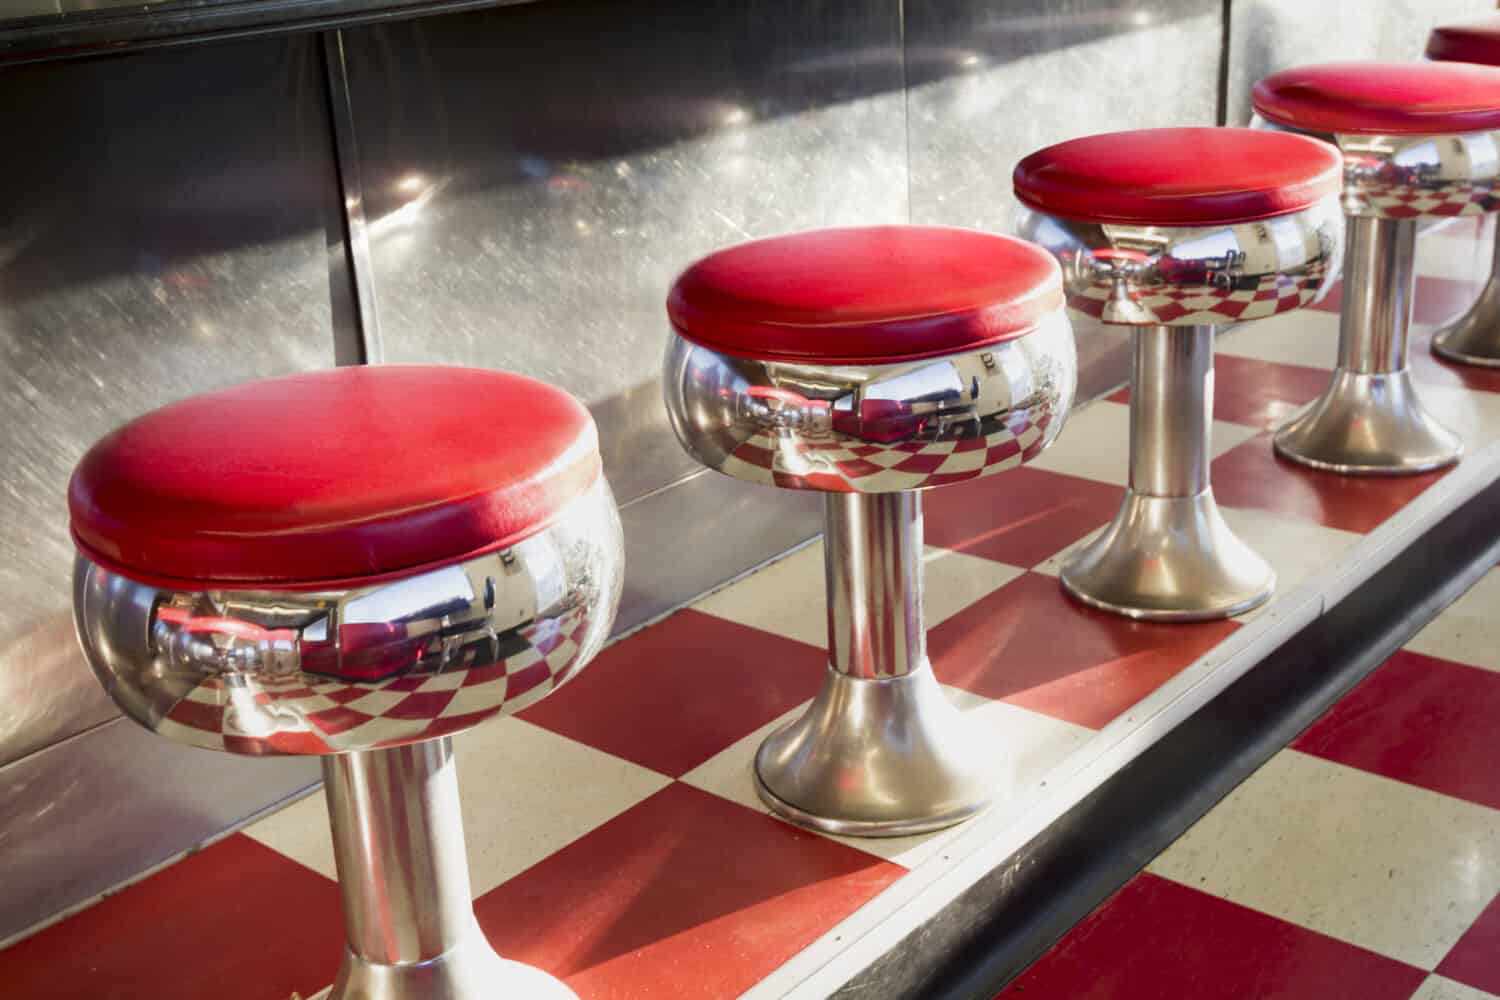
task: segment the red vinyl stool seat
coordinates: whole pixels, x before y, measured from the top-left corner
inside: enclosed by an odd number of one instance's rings
[[[1471,21],[1435,27],[1429,34],[1425,52],[1428,59],[1436,61],[1473,63],[1485,65],[1500,65],[1500,15],[1493,15]]]
[[[1500,208],[1495,187],[1500,178],[1500,68],[1453,62],[1393,63],[1364,62],[1315,65],[1278,72],[1258,82],[1251,93],[1259,125],[1267,129],[1308,134],[1342,150],[1345,158],[1344,208],[1348,231],[1339,353],[1331,386],[1307,410],[1277,432],[1274,445],[1284,457],[1322,470],[1354,475],[1401,475],[1429,471],[1459,461],[1463,441],[1426,412],[1411,382],[1407,361],[1410,305],[1415,284],[1414,255],[1418,220],[1490,213]],[[1449,335],[1436,338],[1435,349],[1464,353]]]
[[[793,821],[826,831],[877,836],[917,833],[955,823],[979,810],[994,793],[987,763],[967,738],[962,718],[942,695],[927,660],[920,602],[922,563],[920,491],[987,476],[1029,461],[1056,437],[1072,400],[1077,366],[1057,266],[1043,250],[1011,238],[945,227],[885,226],[814,231],[752,242],[713,254],[689,267],[673,285],[666,307],[673,331],[664,368],[668,414],[683,446],[706,467],[756,484],[824,492],[830,667],[823,689],[805,715],[765,740],[755,760],[757,789],[769,807]]]
[[[458,367],[393,366],[338,369],[259,381],[190,398],[149,413],[100,440],[81,460],[68,487],[75,562],[75,614],[85,657],[125,714],[157,734],[191,745],[252,755],[321,754],[349,942],[331,1000],[375,995],[432,998],[500,992],[562,1000],[573,994],[553,977],[494,955],[473,918],[449,735],[536,702],[576,674],[600,648],[611,626],[621,587],[622,542],[617,512],[603,476],[594,424],[586,408],[562,391],[518,375]]]
[[[1437,330],[1432,337],[1432,350],[1447,361],[1485,367],[1500,367],[1500,237],[1492,238],[1492,258],[1489,278],[1473,305],[1466,311]],[[1426,52],[1429,59],[1500,66],[1500,14],[1460,24],[1437,26],[1429,35]]]
[[[1014,192],[1024,208],[1019,231],[1051,250],[1062,266],[1069,306],[1106,323],[1135,328],[1131,393],[1130,484],[1121,509],[1105,532],[1063,565],[1061,584],[1075,598],[1091,606],[1131,617],[1170,621],[1222,618],[1250,610],[1271,597],[1275,578],[1270,566],[1231,532],[1214,501],[1209,476],[1214,328],[1220,325],[1266,319],[1308,304],[1327,289],[1343,229],[1338,200],[1343,170],[1339,151],[1307,137],[1247,129],[1169,128],[1093,135],[1049,147],[1024,158],[1014,171]]]

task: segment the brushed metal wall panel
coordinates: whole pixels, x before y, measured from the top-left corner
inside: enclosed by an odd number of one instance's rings
[[[0,902],[0,943],[33,927],[39,921],[87,901],[248,819],[258,812],[315,784],[321,776],[318,761],[311,758],[253,759],[181,746],[159,737],[125,719],[119,719],[0,768]]]
[[[691,258],[747,237],[828,224],[906,220],[907,204],[899,6],[895,0],[765,0],[639,0],[629,3],[586,0],[455,15],[347,31],[344,38],[376,277],[376,296],[387,361],[440,360],[514,369],[562,385],[589,402],[600,422],[607,471],[622,503],[697,471],[667,428],[660,398],[659,371],[666,330],[663,304],[670,280]]]
[[[1437,24],[1472,19],[1494,13],[1495,3],[1484,0],[1342,0],[1332,3],[1309,3],[1304,0],[1232,0],[1227,115],[1228,124],[1246,125],[1252,113],[1250,91],[1256,81],[1269,73],[1306,63],[1366,59],[1414,60],[1422,58],[1429,30]]]
[[[627,575],[615,631],[630,630],[681,604],[687,596],[701,595],[818,535],[822,529],[822,494],[752,485],[707,470],[674,486],[639,499],[621,509],[628,565],[649,566],[652,572]]]
[[[1015,209],[1010,175],[1019,159],[1044,146],[1081,135],[1114,130],[1184,124],[1215,125],[1222,21],[1221,0],[923,0],[906,4],[906,23],[910,85],[911,221],[1013,232]],[[1079,400],[1088,400],[1127,380],[1129,368],[1129,333],[1074,313],[1080,368]]]
[[[12,139],[0,166],[0,355],[0,591],[0,764],[110,718],[115,712],[77,654],[69,614],[72,546],[67,534],[65,488],[72,467],[88,444],[124,421],[174,398],[259,376],[330,365],[333,357],[328,257],[341,225],[316,39],[298,37],[0,71],[0,134]]]

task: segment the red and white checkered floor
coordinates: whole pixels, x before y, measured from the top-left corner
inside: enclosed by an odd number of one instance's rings
[[[565,689],[519,715],[455,738],[479,921],[501,953],[561,974],[583,998],[735,998],[818,940],[827,949],[856,910],[929,874],[956,832],[878,842],[819,836],[770,818],[754,797],[748,766],[757,741],[811,698],[824,671],[821,553],[814,544],[615,644]],[[1236,792],[1019,981],[1030,997],[1439,997],[1466,1000],[1500,992],[1500,837],[1500,780],[1486,758],[1486,714],[1500,721],[1500,633],[1486,610],[1500,600],[1500,577],[1491,577]],[[1038,787],[1101,729],[1244,627],[1247,619],[1197,625],[1142,624],[1081,608],[1064,598],[1054,577],[1062,553],[1107,523],[1126,478],[1127,408],[1121,393],[1075,413],[1057,444],[1027,468],[926,493],[930,651],[938,677],[991,736],[993,754],[1009,763],[1007,799]],[[0,952],[0,995],[10,998],[285,1000],[318,992],[333,978],[341,950],[341,923],[323,800],[315,794]],[[1333,361],[1338,317],[1329,304],[1260,321],[1226,334],[1220,345],[1212,478],[1229,522],[1277,567],[1284,595],[1323,572],[1442,476],[1360,481],[1295,468],[1272,456],[1268,431],[1321,391]],[[1464,307],[1489,257],[1470,222],[1422,237],[1414,368],[1424,400],[1476,447],[1500,439],[1500,373],[1461,372],[1432,360],[1425,346],[1432,325]]]
[[[1239,787],[999,996],[1094,1000],[1285,998],[1289,1000],[1491,1000],[1500,993],[1500,770],[1495,767],[1494,733],[1500,724],[1500,569],[1492,572]]]

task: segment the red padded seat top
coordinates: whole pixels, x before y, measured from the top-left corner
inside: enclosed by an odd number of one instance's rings
[[[683,339],[725,354],[759,360],[830,365],[892,363],[962,352],[1022,336],[1063,305],[1060,269],[1048,252],[1015,238],[954,228],[894,225],[816,230],[745,243],[715,253],[691,265],[674,283],[667,302],[669,320]]]
[[[1500,68],[1453,62],[1384,63],[1380,62],[1348,62],[1307,66],[1275,73],[1259,81],[1251,91],[1255,111],[1272,122],[1309,131],[1346,134],[1443,135],[1500,129]]]
[[[1500,16],[1492,16],[1459,24],[1437,26],[1429,35],[1426,50],[1427,57],[1432,60],[1476,63],[1490,65],[1500,64]]]
[[[256,381],[186,399],[146,414],[103,438],[81,460],[68,487],[72,534],[83,556],[143,583],[182,589],[238,588],[315,589],[397,577],[508,546],[544,529],[564,505],[593,486],[601,471],[595,426],[586,408],[561,389],[518,375],[464,367],[378,366],[341,368]]]
[[[1040,212],[1075,220],[1105,223],[1176,226],[1220,225],[1257,220],[1300,211],[1341,190],[1343,165],[1339,153],[1329,144],[1298,135],[1240,128],[1180,127],[1117,132],[1088,136],[1051,146],[1025,157],[1014,170],[1013,181],[1017,199]]]

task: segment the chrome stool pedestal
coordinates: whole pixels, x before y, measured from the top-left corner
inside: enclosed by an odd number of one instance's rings
[[[1193,621],[1239,614],[1261,605],[1274,591],[1275,573],[1268,563],[1234,534],[1221,515],[1211,489],[1209,472],[1213,387],[1214,326],[1143,326],[1135,329],[1131,386],[1129,487],[1119,512],[1103,533],[1065,564],[1060,575],[1064,588],[1083,604],[1130,617],[1166,621]]]
[[[1061,263],[1069,306],[1106,324],[1129,326],[1134,336],[1130,391],[1129,485],[1120,509],[1105,531],[1066,561],[1059,576],[1066,593],[1087,606],[1137,619],[1183,623],[1243,614],[1266,602],[1275,590],[1275,573],[1267,562],[1233,533],[1217,507],[1210,481],[1215,335],[1218,327],[1259,320],[1302,307],[1324,292],[1335,268],[1342,229],[1337,200],[1338,156],[1303,137],[1271,136],[1245,129],[1179,128],[1094,135],[1044,149],[1022,160],[1015,173],[1020,235],[1046,247]]]
[[[1500,367],[1500,230],[1493,236],[1493,254],[1489,278],[1475,301],[1465,313],[1437,331],[1432,338],[1432,351],[1446,360],[1461,364],[1483,367]]]
[[[963,718],[940,689],[927,658],[922,605],[923,581],[921,495],[915,492],[881,494],[830,494],[825,497],[825,562],[828,602],[829,668],[821,689],[804,716],[767,738],[755,756],[756,789],[770,808],[802,825],[829,832],[856,835],[898,836],[938,829],[963,820],[985,806],[993,792],[990,771]]]
[[[540,1000],[576,1000],[576,995],[557,979],[537,969],[499,957],[475,921],[451,740],[446,737],[415,744],[329,756],[323,759],[324,784],[346,924],[347,946],[330,1000],[506,1000],[512,996]]]
[[[1327,389],[1304,412],[1278,430],[1273,440],[1277,453],[1304,465],[1345,475],[1403,475],[1430,471],[1457,462],[1463,451],[1463,442],[1423,407],[1412,384],[1408,360],[1408,337],[1415,281],[1414,268],[1416,220],[1355,216],[1346,220],[1347,243],[1337,365]]]
[[[922,491],[995,474],[1029,461],[1056,438],[1073,398],[1077,364],[1055,263],[1039,249],[1007,237],[936,227],[889,226],[808,232],[731,247],[694,264],[677,280],[667,306],[674,330],[666,355],[664,384],[668,414],[682,446],[707,467],[756,484],[823,491],[829,665],[821,689],[805,713],[767,738],[755,755],[754,783],[760,797],[778,816],[819,831],[865,836],[899,836],[944,828],[980,811],[998,791],[997,762],[981,748],[969,721],[947,700],[928,661],[923,610]]]
[[[1342,202],[1348,233],[1337,365],[1326,392],[1276,434],[1275,447],[1282,457],[1314,468],[1347,475],[1386,476],[1426,473],[1458,462],[1464,451],[1462,439],[1425,410],[1409,376],[1408,339],[1415,288],[1415,243],[1419,220],[1486,214],[1500,209],[1495,190],[1500,174],[1500,69],[1454,62],[1398,63],[1319,64],[1280,72],[1259,81],[1253,89],[1256,127],[1303,134],[1340,149],[1345,161]],[[1481,313],[1438,338],[1434,350],[1456,353],[1483,339]]]
[[[1436,331],[1432,340],[1432,351],[1446,360],[1461,364],[1485,367],[1500,367],[1500,230],[1493,237],[1493,255],[1489,278],[1477,299],[1465,313]],[[1437,26],[1429,35],[1426,51],[1428,59],[1500,66],[1500,16],[1491,15],[1475,21]]]

